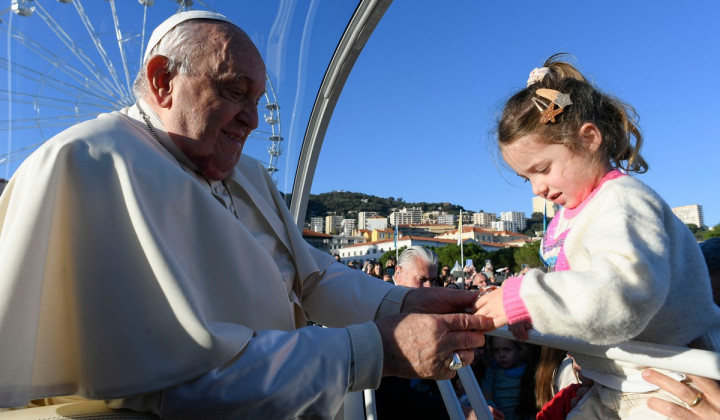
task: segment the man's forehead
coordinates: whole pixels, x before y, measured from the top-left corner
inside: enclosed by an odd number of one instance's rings
[[[145,51],[143,62],[147,61],[150,52],[161,40],[164,36],[181,23],[192,20],[206,20],[227,22],[235,25],[232,21],[223,15],[214,12],[193,10],[194,11],[182,11],[175,14],[156,27],[151,36]]]

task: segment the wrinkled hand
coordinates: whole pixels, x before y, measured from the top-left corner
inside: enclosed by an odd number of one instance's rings
[[[382,338],[384,355],[383,376],[394,376],[411,378],[440,379],[450,379],[455,375],[455,371],[448,369],[453,353],[458,353],[464,365],[470,364],[474,358],[473,348],[483,346],[485,341],[483,332],[492,329],[492,322],[482,317],[469,314],[447,314],[443,315],[421,314],[400,314],[381,318],[375,321]]]
[[[476,315],[481,315],[488,318],[491,318],[494,324],[495,328],[497,328],[508,324],[507,317],[503,307],[503,288],[499,288],[483,295],[475,302]]]
[[[522,341],[526,341],[529,337],[528,332],[532,328],[532,324],[528,322],[522,321],[524,322],[520,322],[508,325],[508,330],[512,333],[516,340]]]
[[[474,312],[473,305],[478,296],[479,292],[446,288],[434,287],[426,288],[416,288],[408,292],[403,302],[401,312],[406,313],[432,313],[436,314],[459,313],[470,313]]]
[[[695,407],[687,408],[674,403],[656,398],[650,398],[647,403],[648,407],[657,412],[676,420],[693,419],[703,420],[720,418],[720,386],[715,380],[691,375],[686,375],[692,380],[699,391],[687,384],[675,380],[665,375],[651,369],[645,369],[642,373],[643,379],[664,389],[689,404],[695,399],[700,391],[702,395],[702,399]]]

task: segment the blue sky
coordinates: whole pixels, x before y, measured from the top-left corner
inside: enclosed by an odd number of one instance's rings
[[[531,211],[531,188],[498,164],[492,139],[496,115],[506,98],[524,86],[528,73],[555,52],[569,52],[574,63],[603,90],[621,98],[636,107],[645,139],[643,153],[651,169],[639,178],[659,192],[671,206],[702,204],[707,226],[720,224],[720,196],[715,185],[720,181],[719,138],[714,122],[719,114],[720,46],[720,2],[710,0],[685,2],[612,0],[600,3],[561,0],[552,2],[395,0],[368,42],[346,84],[325,139],[313,185],[312,193],[342,190],[402,198],[407,201],[452,202],[473,211]],[[316,0],[218,1],[203,2],[238,22],[252,36],[266,60],[282,108],[284,149],[277,181],[280,189],[289,192],[307,116],[326,64],[355,2],[344,0]],[[22,115],[40,112],[13,107],[9,114],[6,95],[0,100],[0,121],[16,127],[11,136],[0,128],[0,153],[35,144],[38,130],[45,135],[73,121],[39,127],[36,119],[26,131],[17,129]],[[50,77],[60,72],[56,67],[35,58],[1,31],[0,54]],[[23,80],[0,67],[0,90],[28,91],[54,98],[74,94],[52,92],[43,82]],[[137,1],[116,1],[124,31],[135,33],[126,47],[137,57],[140,41]],[[64,10],[51,12],[74,38],[89,51],[95,49],[72,18],[70,6],[43,0],[44,7]],[[84,2],[100,32],[111,34],[114,28],[107,12],[109,2]],[[44,24],[14,17],[16,25],[21,23],[63,60],[70,60],[51,36],[39,36]],[[157,0],[147,20],[150,28],[173,12],[170,0]],[[246,145],[247,153],[265,159],[265,142]],[[0,176],[11,175],[21,160],[0,166]],[[11,1],[0,0],[0,17],[7,26],[9,14],[2,14]],[[299,12],[304,19],[286,20],[287,12]],[[50,114],[46,104],[41,113]],[[16,122],[7,123],[7,114]]]
[[[531,190],[514,175],[496,167],[492,135],[497,113],[508,96],[525,85],[528,73],[555,52],[570,52],[576,65],[603,90],[619,97],[636,107],[645,139],[643,154],[650,164],[649,172],[638,177],[659,192],[672,207],[690,204],[702,204],[706,225],[720,224],[720,195],[716,186],[720,179],[720,135],[714,123],[719,116],[720,46],[720,2],[611,1],[599,3],[568,1],[538,2],[493,2],[445,1],[394,1],[364,50],[345,88],[327,135],[312,192],[342,189],[403,198],[409,201],[449,201],[474,211],[531,211]],[[341,176],[350,161],[361,166],[357,173]]]

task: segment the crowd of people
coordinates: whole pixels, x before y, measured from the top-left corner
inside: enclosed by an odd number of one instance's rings
[[[465,401],[455,370],[472,365],[495,419],[568,418],[641,418],[708,419],[720,416],[720,389],[714,380],[623,365],[578,354],[543,357],[543,349],[523,342],[529,328],[606,345],[631,339],[720,350],[720,315],[716,240],[700,245],[659,196],[625,172],[643,172],[648,168],[639,151],[642,140],[629,106],[597,90],[573,67],[553,57],[532,73],[528,85],[507,102],[498,129],[500,153],[508,165],[531,184],[535,193],[563,206],[549,227],[540,250],[547,269],[525,267],[515,276],[467,263],[459,276],[439,264],[437,255],[423,247],[411,247],[385,264],[343,264],[305,242],[268,172],[258,162],[241,154],[245,140],[258,124],[257,104],[265,90],[265,63],[248,35],[223,15],[194,10],[173,15],[154,30],[133,87],[136,104],[71,127],[44,144],[21,165],[0,197],[0,265],[3,269],[0,306],[0,407],[24,407],[30,402],[68,395],[106,401],[110,407],[154,414],[161,418],[333,418],[348,392],[377,388],[379,418],[393,418],[392,409],[419,419],[439,408],[434,379],[453,379],[461,401]],[[506,324],[517,340],[486,338],[486,333]],[[464,403],[467,418],[476,416]]]

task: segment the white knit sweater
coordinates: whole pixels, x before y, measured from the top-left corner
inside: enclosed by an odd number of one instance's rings
[[[711,350],[720,351],[720,310],[713,302],[707,267],[695,238],[657,193],[630,175],[605,181],[586,205],[575,217],[564,244],[564,250],[571,270],[546,273],[533,269],[522,278],[508,279],[510,284],[504,286],[504,304],[510,324],[529,319],[536,330],[542,333],[573,337],[597,344],[614,344],[631,339],[682,346],[701,336]],[[621,373],[604,362],[602,367],[588,360],[584,366],[607,372]],[[564,208],[555,218],[564,218]]]

